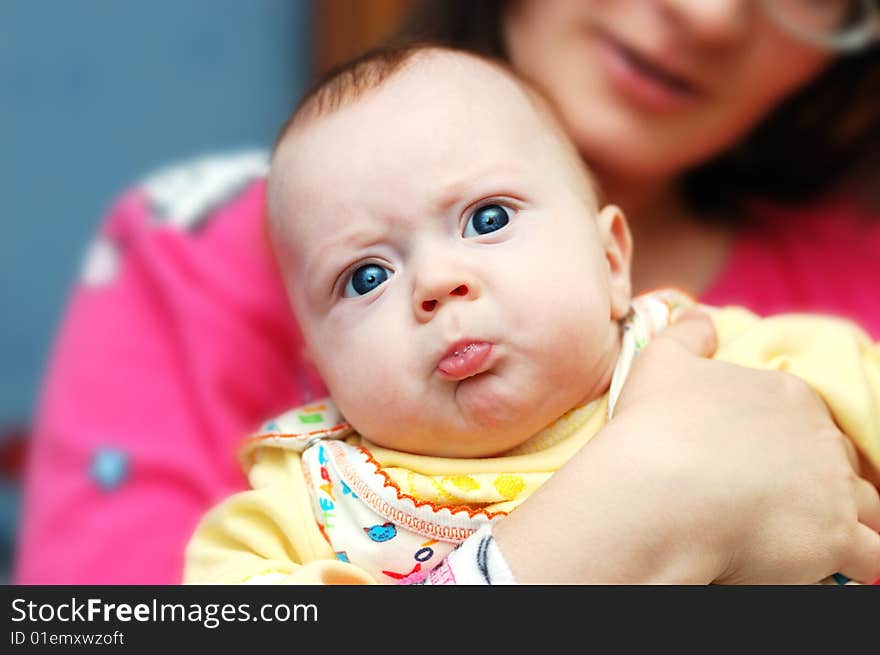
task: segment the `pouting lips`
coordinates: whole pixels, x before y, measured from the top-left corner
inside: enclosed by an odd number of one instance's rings
[[[444,376],[454,380],[461,380],[478,374],[485,370],[485,366],[492,349],[492,343],[477,341],[462,341],[455,344],[448,350],[437,364],[437,368]]]

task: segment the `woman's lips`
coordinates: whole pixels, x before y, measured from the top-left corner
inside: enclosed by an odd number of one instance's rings
[[[683,109],[694,103],[700,97],[700,91],[691,79],[677,72],[655,59],[651,59],[607,35],[599,34],[596,41],[599,59],[614,88],[624,96],[643,108],[654,111],[669,112]]]
[[[437,365],[437,369],[446,377],[452,380],[462,380],[483,372],[488,369],[488,360],[492,350],[492,344],[487,342],[466,340],[455,343],[443,356]]]

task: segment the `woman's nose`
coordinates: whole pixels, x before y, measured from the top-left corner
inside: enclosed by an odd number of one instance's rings
[[[752,0],[660,0],[660,3],[670,19],[678,24],[685,34],[698,42],[706,44],[728,44],[742,37],[749,30],[751,15],[757,3]]]
[[[415,284],[413,302],[416,315],[419,320],[426,321],[431,319],[437,313],[441,306],[453,301],[462,300],[473,300],[479,297],[479,287],[473,276],[457,272],[442,273],[434,270],[434,272],[421,275]]]

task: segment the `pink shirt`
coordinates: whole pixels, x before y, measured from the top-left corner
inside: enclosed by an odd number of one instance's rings
[[[741,235],[728,255],[728,261],[716,280],[700,297],[703,302],[713,305],[743,305],[762,315],[790,312],[806,311],[837,315],[854,320],[864,327],[875,339],[880,339],[880,221],[856,214],[845,206],[832,206],[797,212],[764,209],[761,213],[762,225]]]
[[[182,199],[168,200],[175,181],[132,191],[118,201],[97,236],[58,334],[34,427],[14,582],[24,584],[175,584],[181,579],[184,546],[202,514],[219,500],[246,487],[234,454],[240,439],[266,418],[325,393],[320,380],[302,358],[302,339],[293,321],[270,257],[261,222],[264,186],[261,177],[242,163],[240,173]],[[829,312],[854,318],[880,338],[880,256],[880,223],[860,225],[857,217],[841,207],[795,216],[768,213],[767,225],[740,237],[721,276],[700,300],[714,305],[743,304],[762,314],[801,310]]]

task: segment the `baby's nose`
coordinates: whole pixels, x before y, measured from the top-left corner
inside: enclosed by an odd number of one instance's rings
[[[460,284],[447,293],[450,296],[468,296],[470,292],[468,285],[464,284]],[[424,312],[429,313],[434,311],[438,304],[438,299],[430,299],[421,301],[421,307]]]
[[[453,301],[465,301],[477,299],[480,294],[480,287],[475,277],[467,272],[436,270],[423,270],[422,275],[417,278],[414,290],[413,306],[417,319],[421,321],[429,321],[440,309],[443,305]]]

